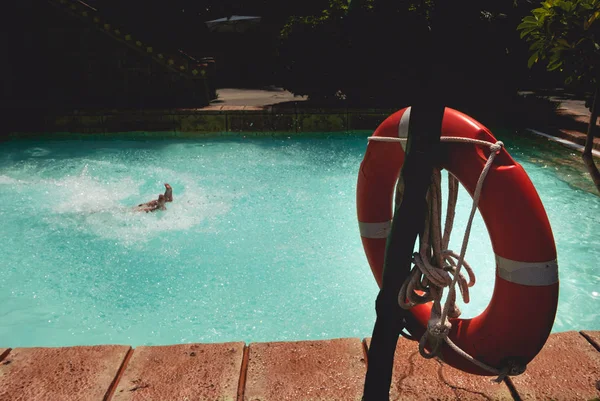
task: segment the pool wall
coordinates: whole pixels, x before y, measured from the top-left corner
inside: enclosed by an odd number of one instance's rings
[[[61,132],[91,134],[133,132],[158,132],[178,134],[202,134],[219,132],[224,133],[230,132],[267,133],[279,132],[288,133],[350,131],[372,130],[397,109],[314,109],[296,107],[256,106],[226,106],[212,105],[201,109],[116,110],[78,111],[47,114],[41,118],[22,119],[18,127],[14,127],[9,131],[14,134],[44,132],[54,133]]]
[[[242,133],[253,136],[279,134],[373,131],[391,114],[395,112],[397,108],[309,108],[295,105],[252,106],[213,105],[195,109],[131,109],[75,110],[67,112],[23,112],[23,116],[16,119],[18,123],[3,128],[9,137],[20,137],[32,134],[37,136],[42,133],[98,134],[124,133],[129,132],[144,136],[197,137],[234,134]],[[581,128],[577,130],[551,124],[542,125],[534,124],[530,127],[542,131],[549,135],[581,146],[585,145],[586,135]],[[566,109],[560,109],[560,115],[581,126],[585,121],[585,117]],[[600,138],[594,138],[593,147],[596,151],[600,151]],[[521,132],[530,134],[527,129]],[[595,151],[594,156],[599,157]]]

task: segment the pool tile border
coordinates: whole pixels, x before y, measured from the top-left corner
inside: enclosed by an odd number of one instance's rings
[[[335,109],[267,106],[263,107],[251,106],[232,106],[212,105],[201,109],[186,108],[176,109],[122,109],[90,110],[46,113],[42,122],[23,120],[21,126],[11,132],[12,136],[37,133],[60,133],[93,134],[137,132],[148,132],[176,134],[181,133],[200,135],[208,133],[252,133],[256,134],[334,132],[373,130],[386,118],[396,110],[392,109],[357,109],[339,108]]]
[[[304,107],[301,102],[294,105],[248,106],[234,106],[215,103],[203,108],[122,109],[110,109],[55,111],[50,111],[43,115],[33,113],[29,119],[26,112],[17,128],[8,128],[8,138],[56,136],[62,134],[98,135],[135,133],[137,137],[162,137],[195,138],[209,136],[224,136],[241,133],[253,136],[339,132],[374,131],[386,118],[398,110],[393,108],[324,108]],[[558,127],[544,127],[551,130],[555,135],[576,144],[585,145],[585,133]],[[583,117],[566,110],[559,110],[559,113],[581,123]],[[593,149],[600,150],[600,138],[594,138]]]

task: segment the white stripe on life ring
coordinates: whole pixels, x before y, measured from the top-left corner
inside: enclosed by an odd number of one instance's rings
[[[408,138],[409,125],[410,117],[411,107],[407,107],[400,120],[398,128],[398,137],[401,138]],[[403,140],[402,142],[400,142],[403,149],[404,151],[406,147],[406,144]]]
[[[359,222],[360,235],[365,238],[378,239],[383,238],[387,238],[391,227],[391,221],[375,223]]]
[[[496,255],[497,270],[500,277],[510,282],[523,285],[534,286],[546,286],[554,284],[558,282],[558,265],[556,260],[545,262],[523,262],[510,260]]]

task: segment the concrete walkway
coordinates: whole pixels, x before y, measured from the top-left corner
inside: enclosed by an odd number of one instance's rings
[[[538,92],[524,91],[519,94],[523,96],[535,96],[544,97],[557,104],[556,118],[551,121],[543,121],[530,128],[544,132],[581,146],[585,146],[587,135],[587,127],[589,122],[590,112],[585,106],[585,102],[582,98],[570,93],[560,90],[556,90],[549,92]],[[218,99],[212,102],[210,108],[222,106],[228,108],[244,106],[255,109],[260,109],[272,106],[292,106],[297,107],[302,104],[309,106],[307,96],[295,96],[282,88],[270,87],[261,89],[245,89],[227,88],[217,89]],[[600,151],[600,138],[595,138],[593,148]]]
[[[528,96],[532,95],[540,97],[544,97],[557,104],[559,108],[568,110],[573,114],[590,118],[590,112],[585,105],[585,101],[582,96],[560,89],[554,89],[556,90],[536,91],[522,91],[518,93],[524,96]]]
[[[282,103],[293,102],[304,102],[309,99],[305,96],[296,96],[290,92],[282,88],[274,87],[266,87],[261,89],[225,88],[217,89],[218,99],[212,102],[213,105],[234,106],[269,106]],[[551,92],[544,92],[522,91],[518,93],[523,96],[536,96],[545,97],[549,100],[559,105],[559,109],[568,110],[571,114],[589,118],[590,114],[589,110],[585,106],[585,101],[579,96],[560,90],[556,90]]]
[[[551,121],[540,125],[535,128],[543,129],[544,124],[553,131],[547,134],[553,134],[559,137],[579,145],[585,146],[587,139],[587,132],[591,113],[585,106],[585,100],[575,98],[569,95],[554,95],[547,98],[557,104],[556,117]],[[600,137],[596,136],[593,140],[593,149],[600,151]],[[600,116],[596,119],[596,124],[600,124]]]
[[[211,105],[236,106],[266,106],[283,103],[292,102],[300,102],[308,100],[306,96],[295,96],[291,93],[281,88],[272,87],[261,89],[245,89],[227,88],[217,89],[217,100],[211,102]]]

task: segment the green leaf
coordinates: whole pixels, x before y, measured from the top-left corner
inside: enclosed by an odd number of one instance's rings
[[[534,51],[540,50],[543,46],[545,44],[541,41],[536,41],[538,42],[534,42],[529,48],[529,50]]]
[[[589,28],[600,15],[600,11],[596,11],[588,20],[584,22],[584,30],[588,30]]]
[[[517,26],[517,30],[519,30],[529,28],[537,28],[538,26],[538,25],[537,21],[523,21],[522,23]]]
[[[522,22],[518,25],[517,30],[529,28],[537,28],[539,24],[538,23],[537,19],[531,16],[530,16],[523,18]]]
[[[550,15],[550,11],[548,9],[542,8],[539,8],[532,10],[532,12],[536,20],[540,20],[549,15]]]
[[[559,69],[563,64],[563,62],[559,60],[554,60],[548,63],[547,70],[549,71],[553,71]]]
[[[539,52],[535,51],[530,57],[528,61],[528,68],[531,68],[537,61],[538,63],[539,57]]]
[[[560,1],[558,4],[559,7],[563,10],[567,12],[572,12],[575,8],[575,4],[571,1]]]
[[[526,36],[533,32],[535,30],[533,29],[529,29],[521,31],[520,35],[520,39],[522,39]]]

